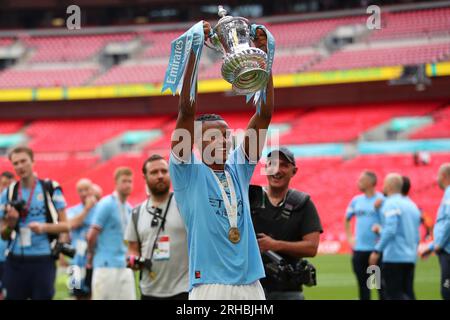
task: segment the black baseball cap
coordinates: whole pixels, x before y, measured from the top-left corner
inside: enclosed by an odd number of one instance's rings
[[[272,154],[281,154],[285,157],[287,161],[295,166],[296,166],[295,158],[294,154],[287,148],[285,147],[282,147],[275,149],[270,152],[267,157],[268,159],[272,157]]]

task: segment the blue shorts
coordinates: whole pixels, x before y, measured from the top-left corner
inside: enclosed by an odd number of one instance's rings
[[[24,300],[28,299],[43,300],[52,300],[54,293],[54,284],[56,276],[56,267],[55,260],[50,256],[19,256],[9,255],[4,265],[3,285],[6,290],[5,300]]]

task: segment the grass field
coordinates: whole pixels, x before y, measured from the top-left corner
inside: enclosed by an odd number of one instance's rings
[[[355,277],[351,269],[351,260],[350,255],[322,255],[310,260],[317,267],[317,276],[318,286],[304,289],[306,299],[311,300],[332,300],[339,299],[350,300],[357,299],[358,295]],[[417,299],[421,300],[440,299],[439,284],[440,272],[437,257],[433,256],[425,261],[418,261],[416,269],[414,287]],[[55,299],[65,299],[69,298],[68,291],[66,285],[68,276],[62,273],[57,278],[56,292]],[[377,295],[373,291],[372,298],[374,299]]]

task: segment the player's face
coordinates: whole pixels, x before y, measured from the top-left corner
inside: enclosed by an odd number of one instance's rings
[[[371,185],[369,177],[363,173],[362,173],[359,178],[358,181],[358,187],[361,192],[365,192],[370,186]]]
[[[119,193],[120,194],[124,196],[129,196],[131,193],[133,189],[133,176],[123,175],[119,177],[116,182],[116,188]]]
[[[268,162],[266,167],[276,168],[274,174],[268,176],[268,181],[270,186],[274,188],[283,188],[288,186],[291,179],[296,173],[296,169],[294,165],[289,162],[282,156],[280,156],[279,159],[273,159]]]
[[[82,203],[85,203],[86,199],[93,194],[92,189],[90,184],[86,183],[82,183],[77,186],[77,192],[79,196]]]
[[[224,164],[227,159],[229,151],[231,147],[231,141],[229,128],[226,122],[222,120],[216,121],[206,121],[202,123],[202,149],[201,151],[204,162],[218,164]]]
[[[441,169],[438,173],[437,181],[439,186],[442,190],[445,190],[446,186],[445,179],[446,181],[446,176],[445,176],[443,171]]]
[[[0,178],[0,192],[2,191],[6,188],[12,183],[13,179],[9,179],[8,177],[3,176],[1,177]]]
[[[34,163],[31,159],[31,158],[27,153],[23,152],[18,152],[20,153],[13,153],[11,156],[11,162],[17,175],[22,179],[23,178],[28,178],[32,176],[33,172],[33,167]]]
[[[146,170],[145,179],[148,187],[152,194],[157,195],[164,194],[168,192],[170,187],[170,180],[168,166],[167,162],[162,159],[161,160],[157,160],[150,162],[146,163]]]

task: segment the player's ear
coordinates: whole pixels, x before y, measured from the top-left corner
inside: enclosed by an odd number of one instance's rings
[[[295,176],[298,170],[297,166],[296,168],[295,166],[293,169],[293,176]]]

